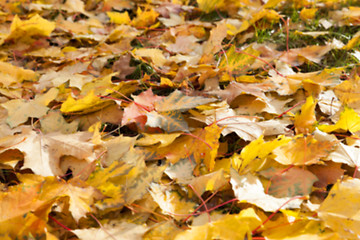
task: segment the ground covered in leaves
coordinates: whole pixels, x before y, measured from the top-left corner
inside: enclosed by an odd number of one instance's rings
[[[255,0],[177,0],[168,1],[92,0],[8,0],[0,4],[0,239],[286,239],[360,239],[360,233],[360,95],[360,50],[360,9],[357,1]]]

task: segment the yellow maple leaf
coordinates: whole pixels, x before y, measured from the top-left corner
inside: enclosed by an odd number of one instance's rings
[[[47,20],[36,14],[36,15],[32,17],[28,20],[23,21],[16,15],[14,18],[10,28],[10,33],[7,38],[7,40],[17,40],[19,39],[23,41],[28,41],[34,36],[50,36],[51,32],[55,29],[55,23]]]
[[[134,54],[140,57],[149,57],[156,66],[163,66],[167,61],[163,54],[163,53],[160,49],[140,48],[141,49],[136,49],[134,52]]]
[[[86,213],[90,212],[94,210],[92,206],[96,198],[102,198],[94,191],[97,191],[93,187],[88,185],[84,182],[78,178],[74,178],[67,182],[63,181],[59,181],[56,177],[46,177],[44,182],[42,182],[41,189],[39,196],[39,199],[45,201],[49,199],[57,199],[64,196],[68,196],[70,205],[69,210],[71,211],[72,215],[77,222],[81,217],[85,217]]]
[[[320,218],[325,221],[326,225],[339,234],[341,239],[357,239],[360,234],[360,205],[358,204],[360,200],[360,179],[355,179],[349,178],[342,182],[337,182],[332,188],[328,196],[325,200],[320,206],[318,213]]]
[[[298,134],[303,133],[305,134],[313,132],[315,129],[316,119],[315,112],[316,102],[312,96],[311,96],[306,99],[306,103],[302,106],[301,111],[301,113],[296,115],[295,117],[295,121],[294,123],[296,131]]]
[[[201,10],[207,13],[208,13],[214,10],[220,6],[222,3],[223,5],[224,0],[197,0],[198,5]]]
[[[318,128],[322,131],[329,133],[328,132],[336,131],[338,130],[349,131],[353,133],[359,131],[360,129],[360,117],[352,108],[346,107],[345,107],[344,111],[340,114],[340,118],[336,123],[335,125],[320,125]]]
[[[274,140],[273,141],[265,142],[262,134],[259,138],[253,141],[249,144],[243,148],[240,154],[234,154],[231,158],[232,165],[234,169],[238,170],[239,172],[244,173],[250,171],[258,171],[261,166],[263,165],[264,161],[269,154],[276,148],[285,144],[292,140],[289,138],[281,136]]]
[[[350,41],[341,49],[347,50],[350,50],[359,45],[360,41],[360,31],[358,32],[357,33],[353,35],[352,39],[348,40]]]
[[[39,118],[44,116],[48,112],[49,108],[47,106],[50,102],[54,100],[58,94],[59,90],[56,88],[51,88],[48,92],[42,95],[37,95],[34,100],[27,101],[23,99],[16,99],[8,101],[1,105],[8,110],[8,114],[7,121],[10,127],[14,127],[18,125],[27,121],[29,117]]]
[[[220,170],[212,172],[213,173],[206,174],[193,179],[190,184],[197,195],[202,195],[205,191],[209,191],[213,192],[226,185],[228,182],[227,178],[225,176],[224,171],[225,170],[221,169]]]
[[[224,53],[225,55],[222,59],[220,63],[219,68],[224,68],[228,71],[244,71],[244,68],[248,67],[253,63],[254,63],[256,59],[260,54],[260,52],[252,48],[251,46],[245,49],[246,50],[237,51],[235,45],[231,46],[229,50]]]
[[[136,18],[135,18],[131,21],[131,25],[135,27],[146,27],[151,25],[155,23],[159,15],[160,14],[153,9],[155,8],[150,7],[144,11],[140,9],[142,8],[137,8],[136,14],[137,14]]]
[[[150,193],[154,200],[159,206],[164,213],[172,215],[175,219],[179,220],[183,218],[186,214],[190,214],[196,207],[195,202],[189,200],[184,198],[181,194],[174,189],[170,189],[169,187],[161,185],[154,183],[150,184]]]
[[[92,112],[101,109],[106,105],[112,102],[108,100],[103,100],[99,97],[94,94],[94,90],[91,90],[87,95],[82,98],[75,100],[70,94],[68,97],[65,102],[61,105],[60,111],[64,113],[78,113],[80,114]]]
[[[180,233],[176,235],[175,240],[210,239],[221,239],[225,240],[238,239],[244,239],[247,237],[251,237],[251,231],[261,224],[261,220],[252,208],[248,208],[243,210],[238,214],[230,215],[225,215],[219,219],[199,226],[194,226],[189,230]]]
[[[33,71],[28,69],[24,69],[20,67],[15,66],[9,63],[0,61],[0,82],[6,87],[10,86],[11,84],[26,81],[24,80],[31,81],[35,81],[37,78],[37,73]]]
[[[354,75],[351,75],[349,80],[346,80],[341,83],[334,88],[334,92],[341,102],[353,108],[357,108],[360,101],[359,93],[360,91],[360,77],[356,74],[352,74]]]
[[[308,8],[310,9],[304,8],[303,8],[300,13],[300,17],[303,21],[312,20],[315,16],[316,12],[319,10],[315,8]]]
[[[23,239],[27,239],[31,236],[44,236],[47,226],[47,221],[38,216],[37,213],[28,212],[22,216],[18,216],[8,220],[1,222],[0,233],[1,239],[6,240],[18,239],[19,238]],[[51,210],[49,209],[48,213]],[[47,207],[50,208],[51,206]]]
[[[180,136],[180,133],[176,133],[158,134],[152,134],[142,133],[143,137],[139,139],[136,141],[136,145],[141,146],[147,146],[156,145],[159,147],[165,147],[171,144],[176,138]]]
[[[110,18],[110,22],[112,23],[119,24],[129,24],[129,23],[131,20],[128,14],[128,12],[118,13],[120,12],[107,12],[108,17]]]

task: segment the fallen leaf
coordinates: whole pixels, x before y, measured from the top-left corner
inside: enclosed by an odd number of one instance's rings
[[[237,171],[231,168],[231,178],[230,182],[234,191],[236,198],[241,202],[247,202],[255,205],[261,208],[265,211],[276,211],[279,209],[295,208],[299,208],[300,204],[302,203],[302,199],[294,199],[287,197],[278,198],[265,193],[265,190],[259,178],[256,176],[250,173],[240,176]]]
[[[16,14],[12,22],[10,29],[10,33],[7,37],[7,40],[15,40],[28,41],[32,40],[32,37],[37,36],[50,36],[51,32],[55,29],[55,23],[47,20],[36,14],[28,20],[22,21]]]
[[[216,221],[204,224],[205,225],[191,227],[191,229],[183,232],[176,235],[175,240],[195,239],[210,239],[214,238],[229,239],[243,239],[250,234],[251,231],[261,224],[260,220],[253,209],[249,208],[242,210],[239,214],[233,215],[225,215]]]
[[[312,187],[314,183],[318,180],[314,174],[307,170],[302,169],[297,167],[290,168],[279,169],[275,168],[270,168],[260,172],[261,175],[265,177],[270,180],[267,191],[271,195],[280,198],[285,197],[304,196],[308,196],[312,191]]]
[[[298,135],[293,138],[292,140],[285,145],[276,148],[273,152],[276,156],[274,159],[278,162],[285,165],[309,165],[317,163],[321,163],[321,159],[326,158],[331,152],[334,148],[335,144],[335,141],[318,141],[311,135],[306,136]]]
[[[340,118],[336,123],[335,125],[320,125],[318,126],[319,130],[329,133],[330,132],[341,130],[344,131],[356,132],[360,130],[360,116],[352,109],[348,107],[345,107],[344,111],[340,114]]]
[[[339,234],[341,238],[356,238],[359,234],[359,223],[358,219],[359,211],[359,207],[356,203],[359,196],[357,189],[359,185],[359,179],[350,179],[350,178],[343,181],[338,181],[332,188],[328,196],[325,200],[320,206],[318,213],[320,218],[324,221],[326,225],[334,230]]]

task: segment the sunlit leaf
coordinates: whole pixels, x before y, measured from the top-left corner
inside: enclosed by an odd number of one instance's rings
[[[197,96],[196,97],[188,96],[184,95],[181,91],[176,90],[168,96],[159,101],[155,102],[155,109],[160,112],[167,111],[173,111],[177,110],[182,112],[195,107],[212,102],[216,101],[216,99],[208,98]]]
[[[92,90],[86,96],[82,97],[84,98],[74,99],[70,94],[64,103],[62,105],[60,109],[62,113],[76,113],[78,114],[87,113],[99,110],[111,102],[112,101],[106,100],[104,100],[94,94],[94,90]]]
[[[229,240],[234,238],[239,239],[245,239],[246,237],[251,235],[251,231],[261,224],[261,221],[252,208],[247,209],[243,210],[238,214],[232,215],[225,215],[219,219],[215,221],[199,226],[190,227],[192,228],[184,232],[178,234],[175,239],[177,240],[194,239],[212,239],[216,238]]]
[[[279,138],[269,142],[265,142],[262,135],[259,138],[251,142],[250,144],[243,148],[240,154],[235,154],[231,157],[232,167],[239,171],[239,172],[244,173],[250,171],[258,171],[264,163],[264,161],[269,154],[271,154],[274,149],[280,146],[287,144],[292,139],[279,136]]]
[[[8,40],[15,40],[28,41],[33,37],[38,35],[39,36],[50,36],[51,32],[55,29],[55,23],[47,20],[36,14],[28,20],[23,21],[16,15],[13,20],[10,29],[10,33],[7,37]]]
[[[253,64],[258,56],[260,55],[260,51],[254,50],[251,46],[241,51],[237,51],[237,50],[234,45],[232,46],[231,46],[229,50],[224,53],[224,55],[221,60],[219,67],[224,68],[228,71],[232,72],[233,74],[236,73],[242,73],[246,71],[246,68],[249,68],[251,64]]]
[[[356,132],[360,130],[360,116],[352,109],[348,107],[345,107],[344,111],[340,114],[340,119],[333,125],[321,125],[317,127],[322,131],[327,132],[327,133],[340,130],[345,131]]]
[[[303,133],[305,134],[313,132],[315,128],[316,120],[315,112],[316,102],[312,96],[311,96],[307,98],[306,103],[302,106],[301,111],[301,113],[296,115],[295,117],[295,121],[294,123],[296,131],[298,134]]]
[[[300,195],[301,196],[306,196],[311,193],[314,182],[318,180],[316,176],[309,171],[295,167],[287,169],[276,169],[272,168],[262,171],[260,174],[270,180],[268,189],[268,193],[276,197],[291,197]]]
[[[128,13],[128,12],[121,13],[117,12],[107,12],[108,17],[109,15],[110,21],[111,22],[117,24],[127,24],[131,21],[129,16]]]
[[[196,204],[193,202],[186,199],[179,193],[171,189],[167,189],[167,186],[162,186],[158,184],[151,184],[151,188],[150,193],[155,201],[156,201],[164,214],[168,214],[172,216],[176,219],[181,219],[186,218],[187,214],[189,214],[195,210]]]
[[[254,175],[249,173],[245,175],[239,175],[237,171],[232,168],[230,171],[231,173],[231,181],[232,188],[237,199],[242,202],[246,202],[254,204],[266,211],[276,211],[279,209],[295,208],[299,208],[302,200],[298,199],[294,199],[290,202],[291,197],[286,197],[278,198],[271,195],[265,193],[264,187],[258,177]]]
[[[154,127],[158,127],[169,133],[180,131],[188,132],[188,125],[186,121],[184,119],[180,111],[166,111],[159,113],[153,111],[146,114],[147,119],[146,124],[147,126]]]
[[[326,225],[334,230],[340,234],[341,238],[356,238],[360,234],[359,229],[360,225],[359,218],[360,209],[357,203],[359,198],[359,190],[360,183],[359,179],[353,179],[349,178],[342,181],[337,182],[330,191],[328,196],[325,200],[320,206],[319,211],[319,217],[324,220]]]
[[[315,139],[311,134],[306,137],[300,135],[293,138],[293,140],[284,145],[277,148],[272,152],[276,155],[275,160],[282,164],[287,165],[308,165],[321,162],[321,159],[327,157],[334,148],[335,142],[333,141],[319,141]]]

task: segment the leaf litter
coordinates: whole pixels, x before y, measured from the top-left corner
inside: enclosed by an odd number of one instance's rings
[[[359,177],[360,156],[359,58],[359,8],[351,1],[256,1],[208,0],[138,1],[118,0],[10,1],[0,4],[0,171],[0,238],[5,239],[304,239],[360,239]]]

